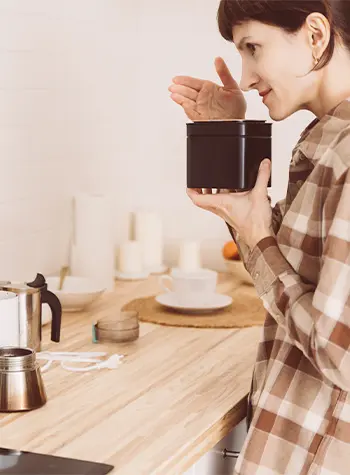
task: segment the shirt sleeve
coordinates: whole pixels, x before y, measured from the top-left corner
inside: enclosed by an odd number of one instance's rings
[[[324,230],[322,263],[317,285],[303,281],[287,261],[281,252],[274,237],[267,237],[260,241],[252,251],[247,262],[247,267],[253,278],[257,292],[262,299],[265,307],[279,325],[285,329],[287,335],[328,381],[346,391],[350,391],[350,205],[350,171],[348,170],[334,184],[328,194],[323,207],[322,225]]]
[[[245,267],[246,267],[246,263],[249,257],[250,251],[250,249],[240,237],[237,231],[234,230],[233,227],[226,223],[228,227],[230,233],[237,246],[238,251],[241,259]]]
[[[250,253],[250,249],[240,237],[238,233],[227,223],[228,228],[230,233],[237,246],[240,256],[246,268],[247,268],[246,264],[248,260]],[[275,205],[272,209],[272,228],[274,233],[277,234],[281,224],[283,215],[283,211],[285,202],[285,200],[281,200],[275,204]]]
[[[276,203],[272,210],[272,227],[275,234],[277,234],[280,228],[284,214],[286,200],[284,199]]]

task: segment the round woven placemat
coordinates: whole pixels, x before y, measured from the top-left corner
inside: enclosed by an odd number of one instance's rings
[[[123,306],[122,310],[136,310],[139,314],[140,321],[163,325],[205,328],[240,328],[252,326],[260,326],[264,323],[266,311],[257,295],[254,287],[248,286],[241,286],[234,289],[230,292],[225,292],[226,295],[230,295],[233,299],[232,303],[229,307],[220,310],[216,310],[211,313],[187,313],[174,310],[161,305],[155,299],[155,295],[141,298],[134,299]]]

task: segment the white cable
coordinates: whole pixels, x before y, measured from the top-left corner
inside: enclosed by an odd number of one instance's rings
[[[71,366],[66,365],[63,360],[62,362],[61,360],[61,365],[63,369],[65,369],[69,371],[78,372],[84,372],[93,370],[106,368],[113,369],[117,368],[121,362],[120,360],[125,356],[123,355],[113,354],[115,355],[112,355],[105,361],[100,362],[95,365],[91,365],[87,367]]]

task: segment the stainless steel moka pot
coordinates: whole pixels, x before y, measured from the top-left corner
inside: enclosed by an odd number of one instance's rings
[[[47,302],[52,312],[51,335],[51,340],[55,342],[60,342],[60,336],[62,309],[61,304],[56,295],[48,290],[46,281],[42,274],[37,274],[36,279],[30,283],[22,283],[0,282],[0,290],[15,293],[18,298],[18,310],[17,315],[12,318],[18,318],[18,341],[11,342],[11,345],[25,348],[29,348],[37,352],[41,351],[42,329],[42,304]],[[6,331],[0,327],[0,331]]]
[[[43,406],[47,400],[45,389],[42,378],[39,364],[37,363],[34,351],[28,348],[1,347],[0,350],[0,412],[28,411]]]

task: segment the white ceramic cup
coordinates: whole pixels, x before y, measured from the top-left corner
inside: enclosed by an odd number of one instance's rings
[[[180,304],[192,306],[199,303],[204,304],[211,301],[216,291],[217,283],[217,272],[209,269],[201,269],[192,272],[184,271],[178,268],[173,268],[170,275],[162,275],[159,280],[160,284],[164,291],[169,292],[173,292],[176,298]]]
[[[179,248],[178,267],[180,269],[187,272],[192,272],[197,270],[201,268],[200,242],[194,241],[182,241]]]
[[[16,293],[4,291],[0,291],[0,347],[9,346],[21,346],[21,332],[18,311],[19,299]]]

